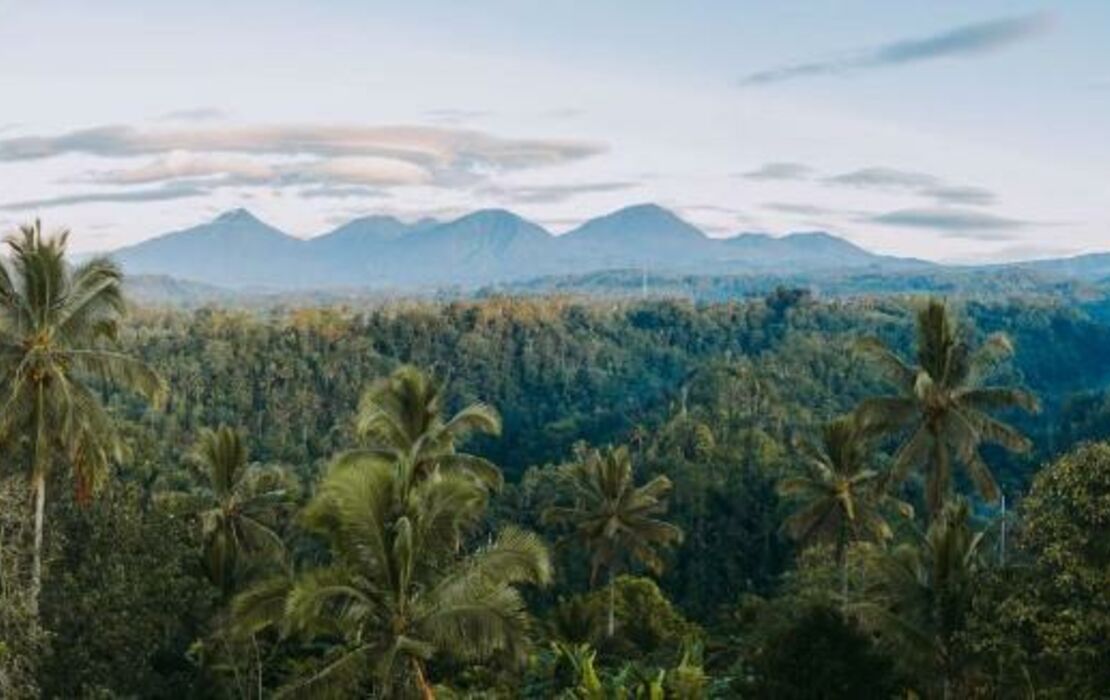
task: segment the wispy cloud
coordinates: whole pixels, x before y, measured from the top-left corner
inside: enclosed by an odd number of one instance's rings
[[[320,185],[300,190],[297,194],[299,197],[307,199],[379,199],[388,197],[388,194],[380,190],[368,187]]]
[[[26,211],[95,203],[134,203],[173,200],[203,196],[209,193],[209,189],[188,185],[174,185],[153,189],[79,193],[46,198],[17,201],[0,204],[0,210],[13,211]]]
[[[859,211],[832,208],[804,203],[784,202],[768,202],[761,205],[765,209],[793,215],[816,217],[826,217],[830,216],[843,217],[857,217],[861,215]]]
[[[1052,26],[1052,19],[1048,14],[1039,13],[1005,18],[961,26],[935,35],[901,40],[840,56],[776,67],[751,73],[741,80],[742,85],[766,85],[800,78],[848,74],[868,70],[910,64],[951,57],[965,57],[993,52],[1045,33]]]
[[[566,201],[579,195],[629,190],[638,187],[638,183],[626,181],[605,182],[520,186],[493,186],[482,189],[482,193],[499,200],[510,203],[554,203]]]
[[[1031,222],[994,215],[975,210],[952,208],[922,208],[898,210],[868,217],[868,221],[879,224],[904,228],[927,229],[948,237],[981,240],[1006,240],[1015,238],[1014,231],[1030,226]]]
[[[214,108],[194,108],[190,109],[184,109],[167,112],[158,117],[158,121],[175,122],[196,122],[217,120],[226,118],[227,114],[222,110]]]
[[[941,204],[983,206],[994,204],[997,198],[993,192],[983,187],[945,184],[939,177],[927,173],[886,167],[868,167],[824,178],[823,182],[830,185],[854,187],[862,189],[901,190],[929,198]]]
[[[765,164],[758,169],[740,174],[743,178],[758,180],[796,180],[807,179],[813,172],[813,168],[804,164],[792,162],[771,162]]]
[[[924,173],[885,167],[869,167],[825,178],[825,183],[864,188],[891,188],[914,189],[939,185],[939,179],[934,176]]]
[[[921,194],[931,197],[942,204],[973,205],[989,206],[995,203],[997,199],[995,193],[984,188],[971,186],[939,186],[922,190]]]

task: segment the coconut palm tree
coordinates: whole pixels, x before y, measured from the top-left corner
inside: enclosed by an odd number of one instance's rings
[[[988,500],[996,501],[1001,491],[979,451],[984,443],[995,443],[1012,452],[1027,452],[1032,443],[1011,426],[990,415],[989,411],[1013,408],[1035,411],[1038,407],[1034,395],[1014,387],[982,385],[996,365],[1013,353],[1013,346],[1005,334],[994,334],[975,350],[958,331],[944,301],[932,299],[917,313],[917,364],[911,367],[875,338],[862,341],[861,348],[894,385],[897,394],[866,399],[857,409],[862,424],[876,433],[907,436],[895,456],[890,474],[893,482],[902,483],[911,469],[921,465],[925,470],[926,498],[931,514],[938,512],[952,488],[952,458],[963,465],[979,493]]]
[[[460,533],[470,531],[484,514],[485,490],[465,473],[434,473],[414,484],[406,483],[404,470],[398,470],[392,459],[367,457],[360,461],[347,460],[334,466],[303,515],[303,523],[328,541],[332,557],[330,565],[261,583],[235,599],[232,616],[241,634],[252,634],[274,624],[287,635],[341,639],[342,643],[317,672],[287,689],[299,694],[350,693],[369,681],[382,697],[434,696],[426,664],[435,657],[474,662],[498,656],[521,661],[527,645],[528,617],[518,585],[549,583],[552,571],[546,547],[535,535],[507,527],[489,545],[469,554],[459,554],[455,545]]]
[[[500,435],[502,421],[494,408],[482,403],[470,404],[449,418],[444,416],[444,394],[442,385],[422,370],[406,365],[396,369],[388,376],[372,384],[362,396],[355,425],[364,447],[349,454],[354,459],[373,454],[387,456],[412,469],[412,477],[417,480],[424,478],[434,471],[462,470],[469,473],[490,487],[499,487],[502,481],[501,471],[487,459],[457,451],[458,444],[472,434]]]
[[[901,662],[918,677],[929,695],[943,697],[964,696],[962,685],[971,680],[974,658],[959,642],[972,605],[978,574],[986,564],[981,554],[982,533],[973,531],[970,522],[970,509],[965,499],[947,502],[932,523],[921,543],[903,544],[889,551],[877,551],[869,561],[865,601],[856,608],[862,620],[873,629]]]
[[[206,488],[196,493],[206,505],[199,511],[206,562],[210,578],[227,595],[233,590],[243,555],[259,554],[280,555],[284,547],[281,538],[271,527],[276,515],[290,501],[290,490],[285,473],[280,468],[248,465],[247,450],[239,431],[223,425],[215,430],[203,430],[192,455],[207,481]]]
[[[34,553],[32,567],[32,599],[36,608],[42,577],[42,547],[48,474],[57,461],[67,460],[79,499],[87,498],[112,459],[119,459],[123,447],[113,423],[89,382],[98,380],[154,399],[162,394],[162,384],[156,374],[138,359],[112,349],[125,309],[119,268],[106,259],[96,258],[72,268],[66,261],[68,231],[45,237],[38,220],[7,239],[11,257],[0,265],[0,439],[26,450],[34,500]]]
[[[842,596],[846,598],[847,576],[846,556],[848,545],[853,541],[864,539],[880,542],[890,539],[893,534],[880,508],[884,501],[890,501],[906,514],[910,506],[885,496],[882,491],[880,473],[868,467],[869,457],[866,438],[854,416],[845,416],[830,422],[823,427],[820,446],[807,440],[799,441],[798,448],[804,460],[805,475],[786,478],[779,485],[779,495],[798,501],[798,508],[784,521],[783,528],[794,539],[801,542],[825,541],[834,543],[836,560],[841,573]]]
[[[571,536],[580,542],[590,555],[591,587],[602,569],[607,571],[610,594],[607,634],[611,637],[615,630],[615,591],[613,580],[622,566],[638,562],[657,575],[663,569],[663,560],[655,549],[681,543],[683,533],[679,528],[656,517],[666,512],[666,499],[672,487],[671,481],[665,476],[658,476],[640,487],[634,483],[631,459],[627,447],[585,451],[563,474],[571,502],[569,506],[549,506],[541,516],[546,523],[571,527]]]

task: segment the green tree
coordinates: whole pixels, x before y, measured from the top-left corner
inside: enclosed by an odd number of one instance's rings
[[[929,697],[966,697],[974,685],[976,660],[966,644],[964,635],[971,613],[979,577],[985,565],[981,553],[982,533],[972,530],[968,503],[962,500],[948,502],[931,524],[922,542],[902,544],[889,551],[876,551],[868,563],[865,601],[854,607],[864,621],[879,634],[881,640],[904,667],[907,674],[918,679],[921,688]]]
[[[590,555],[590,579],[593,586],[600,571],[606,569],[610,591],[610,600],[607,633],[611,638],[615,630],[615,590],[613,584],[616,573],[626,564],[639,563],[657,575],[663,568],[663,560],[656,550],[682,542],[682,530],[656,517],[665,513],[671,482],[666,476],[658,476],[642,486],[635,485],[631,459],[627,448],[622,446],[603,450],[589,450],[580,455],[578,460],[562,473],[572,504],[552,506],[545,510],[543,517],[546,523],[571,527],[572,535]]]
[[[914,467],[924,464],[926,500],[931,514],[937,513],[952,490],[952,456],[961,464],[981,495],[994,502],[1000,495],[998,485],[979,451],[983,443],[993,443],[1013,452],[1027,452],[1032,443],[1011,426],[991,416],[989,411],[1014,408],[1036,411],[1036,398],[1026,391],[1013,387],[981,385],[1000,361],[1013,354],[1013,345],[1004,334],[994,334],[974,350],[958,329],[944,301],[932,299],[916,314],[917,364],[911,367],[875,338],[864,340],[860,346],[898,391],[896,395],[866,398],[857,410],[865,427],[883,434],[907,435],[895,456],[890,476],[900,484]]]
[[[241,572],[241,561],[244,556],[261,555],[280,556],[284,546],[281,538],[273,529],[276,518],[289,502],[292,493],[288,479],[281,469],[248,464],[248,454],[240,432],[228,426],[220,426],[217,430],[203,430],[193,451],[193,459],[203,471],[206,482],[205,489],[190,494],[205,504],[199,512],[207,570],[212,581],[227,595],[231,593]]]
[[[819,605],[811,605],[798,612],[797,618],[771,636],[746,668],[748,677],[744,683],[744,696],[759,699],[808,700],[814,698],[851,698],[880,700],[895,697],[899,689],[892,662],[872,645],[869,637],[836,609]]]
[[[161,379],[141,361],[112,349],[125,308],[119,268],[106,259],[96,258],[72,268],[66,259],[68,231],[44,237],[38,220],[7,240],[11,255],[0,267],[0,390],[4,393],[0,410],[0,440],[27,440],[30,476],[35,497],[32,579],[32,606],[35,610],[42,583],[43,535],[48,474],[55,459],[68,459],[78,497],[86,499],[112,458],[121,455],[122,447],[115,426],[89,382],[95,380],[105,381],[152,399],[162,394]]]
[[[461,661],[479,661],[500,655],[519,662],[527,646],[528,615],[518,585],[549,583],[552,574],[547,549],[535,535],[513,528],[504,528],[493,542],[469,554],[460,554],[456,545],[459,535],[472,529],[484,513],[485,491],[468,474],[440,473],[410,485],[392,460],[367,458],[335,465],[302,516],[306,526],[329,542],[332,559],[328,566],[307,569],[290,582],[283,579],[265,582],[237,597],[233,607],[237,627],[246,634],[276,623],[287,633],[309,638],[340,639],[343,643],[326,657],[322,669],[293,686],[302,691],[348,693],[370,680],[381,694],[388,697],[433,696],[426,663],[438,657]]]
[[[354,458],[367,453],[387,456],[411,466],[413,479],[423,479],[434,471],[467,471],[492,488],[499,486],[502,480],[501,470],[484,458],[458,451],[458,444],[473,434],[500,435],[502,421],[493,406],[481,403],[470,404],[450,417],[445,417],[445,398],[442,385],[428,374],[413,366],[405,365],[396,369],[387,377],[373,383],[362,396],[356,419],[356,428],[364,447],[353,454]]]
[[[50,644],[42,658],[39,676],[43,698],[120,697],[166,698],[189,697],[198,683],[197,669],[187,656],[191,645],[203,633],[216,604],[218,593],[207,581],[197,559],[197,532],[188,522],[149,504],[139,487],[122,481],[110,482],[95,501],[84,506],[64,494],[51,501],[52,538],[51,547],[57,572],[44,581],[41,609],[42,625],[51,632]]]
[[[1017,568],[1019,575],[1006,592],[993,619],[996,625],[1001,621],[1003,636],[1023,643],[1039,682],[1038,694],[1048,697],[1099,697],[1110,685],[1106,640],[1110,638],[1110,443],[1087,444],[1069,453],[1039,473],[1021,509],[1023,525],[1018,538],[1019,554],[1027,563]]]
[[[792,538],[801,542],[827,541],[834,545],[837,564],[841,571],[841,594],[846,601],[847,577],[846,554],[849,543],[863,539],[882,542],[892,538],[892,532],[880,508],[884,496],[881,489],[879,472],[868,467],[869,456],[865,436],[854,417],[846,415],[823,426],[820,446],[806,439],[799,442],[799,451],[804,461],[806,475],[785,478],[779,485],[779,495],[796,500],[798,507],[784,522],[783,527]],[[899,502],[904,513],[909,506]]]

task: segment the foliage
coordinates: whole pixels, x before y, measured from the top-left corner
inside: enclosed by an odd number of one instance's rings
[[[485,506],[484,492],[469,475],[447,472],[414,482],[412,466],[401,468],[392,460],[365,458],[337,463],[302,516],[306,527],[327,539],[333,559],[328,566],[303,570],[293,581],[264,582],[241,595],[235,602],[236,626],[250,634],[273,624],[307,639],[336,637],[343,642],[326,655],[315,673],[296,682],[290,691],[317,695],[349,692],[371,681],[381,694],[429,694],[426,664],[440,656],[463,660],[485,660],[499,655],[519,664],[527,646],[528,611],[516,585],[547,583],[551,576],[546,548],[534,535],[506,527],[492,543],[464,556],[459,551],[460,537],[475,526]]]
[[[106,487],[98,501],[82,507],[72,499],[57,500],[51,514],[58,541],[52,576],[47,579],[42,598],[42,624],[52,632],[49,653],[44,657],[39,678],[47,697],[78,697],[96,693],[150,697],[179,697],[199,680],[185,655],[214,610],[215,594],[197,563],[198,541],[190,524],[145,503],[141,493],[135,486],[115,485]]]
[[[926,500],[931,513],[938,513],[952,489],[952,455],[963,465],[979,493],[993,502],[1001,495],[994,477],[979,452],[982,443],[993,443],[1013,452],[1027,452],[1033,444],[1014,428],[991,416],[988,412],[1016,407],[1035,411],[1038,405],[1032,394],[1019,388],[981,384],[1000,361],[1013,353],[1013,346],[1007,336],[995,333],[976,349],[959,333],[945,302],[933,299],[917,312],[917,365],[909,366],[881,342],[870,338],[859,345],[884,372],[898,394],[867,399],[858,409],[863,425],[879,433],[907,435],[894,457],[891,475],[895,483],[903,482],[911,469],[924,464]]]
[[[30,529],[23,514],[29,510],[29,494],[24,480],[18,477],[0,478],[0,697],[22,700],[39,697],[40,691],[37,680],[37,669],[48,640],[30,603]]]
[[[200,508],[195,513],[200,519],[206,567],[210,578],[226,595],[231,593],[237,581],[242,579],[246,563],[265,557],[279,560],[285,546],[275,530],[277,518],[296,495],[296,488],[281,469],[248,464],[247,451],[239,433],[227,425],[214,430],[203,430],[192,455],[207,483],[183,496]]]
[[[423,480],[436,471],[464,471],[490,487],[500,486],[502,478],[500,469],[487,459],[457,451],[456,445],[473,433],[495,436],[501,433],[501,420],[495,409],[481,402],[468,405],[450,418],[444,418],[444,393],[441,385],[422,371],[412,366],[401,366],[385,378],[374,383],[363,395],[356,420],[358,435],[366,447],[348,454],[356,459],[365,454],[387,457],[410,465],[415,479]]]
[[[915,301],[891,298],[834,300],[786,289],[767,297],[705,305],[675,300],[489,299],[472,302],[391,302],[353,308],[204,309],[191,313],[139,311],[96,346],[140,358],[167,379],[167,401],[152,408],[93,373],[81,373],[126,451],[122,467],[87,512],[67,496],[51,507],[45,554],[56,559],[43,583],[43,626],[27,625],[34,528],[18,510],[1,512],[3,669],[25,694],[159,696],[260,697],[321,677],[376,692],[389,680],[398,695],[426,689],[443,697],[552,697],[572,688],[580,674],[547,644],[589,642],[594,674],[606,697],[734,697],[740,692],[820,697],[842,686],[863,697],[862,677],[893,694],[942,694],[946,675],[953,694],[1083,696],[1096,688],[1104,603],[1097,587],[1103,535],[1099,457],[1072,458],[1074,487],[1044,487],[1008,517],[1005,565],[998,517],[982,540],[942,512],[927,538],[894,513],[881,488],[910,424],[872,440],[824,440],[823,426],[884,390],[890,363],[851,352],[860,337],[877,338],[895,360],[913,348]],[[979,430],[975,452],[1012,501],[1034,480],[1039,460],[1051,461],[1077,439],[1103,435],[1110,327],[1076,307],[1025,297],[1004,301],[967,301],[960,325],[930,315],[935,343],[955,368],[981,351],[995,356],[952,392],[1027,387],[1043,400],[1044,415],[981,411],[1033,440],[1028,456],[1000,450]],[[506,624],[436,625],[428,621],[462,599],[449,585],[525,529],[549,541],[570,534],[554,560],[553,585],[544,589],[494,575],[469,591],[501,590],[484,610]],[[657,490],[643,505],[667,546],[609,539],[599,565],[581,546],[606,527],[578,529],[583,520],[540,517],[552,507],[581,515],[595,510],[571,477],[576,468],[606,494],[589,472],[608,473],[627,503]],[[211,425],[241,425],[224,477],[207,480],[183,458]],[[61,439],[51,444],[50,493],[66,493],[73,462]],[[666,564],[657,582],[618,575],[614,586],[582,593],[590,576]],[[4,448],[6,466],[30,465],[33,432],[18,428]],[[345,485],[361,477],[388,485],[389,507],[368,519],[369,493]],[[255,547],[233,521],[244,514],[271,531]],[[222,597],[199,566],[206,551],[221,569]],[[447,523],[437,537],[415,535],[438,508]],[[613,451],[575,452],[577,443],[626,445],[627,463]],[[973,499],[969,512],[989,518],[998,510]],[[605,635],[609,594],[614,612],[614,639]],[[807,476],[804,494],[778,485]],[[412,571],[406,586],[382,572]],[[295,518],[302,487],[312,504]],[[952,490],[966,491],[965,475],[956,472]],[[30,508],[25,492],[15,494],[16,509]],[[687,640],[705,640],[704,661]],[[999,333],[1022,350],[1011,357]],[[850,482],[853,497],[832,496]],[[919,353],[914,372],[930,363]]]
[[[981,549],[982,533],[972,529],[968,502],[961,500],[948,502],[930,526],[921,542],[900,544],[889,551],[876,551],[868,563],[866,599],[853,608],[892,653],[906,674],[915,678],[920,691],[931,697],[967,696],[978,683],[976,660],[967,644],[965,634],[984,563]]]
[[[745,697],[781,699],[785,700],[828,697],[881,699],[893,697],[900,686],[891,660],[876,649],[866,635],[835,609],[827,606],[811,606],[795,613],[796,617],[769,638],[761,654],[757,655],[746,669],[748,678],[742,685]]]
[[[885,495],[879,486],[879,473],[866,465],[871,455],[862,430],[854,417],[848,416],[834,420],[823,427],[821,446],[802,440],[801,447],[806,475],[784,479],[779,486],[780,495],[801,500],[800,508],[784,520],[783,526],[795,539],[805,541],[822,539],[835,543],[837,562],[843,562],[849,542],[866,538],[876,542],[884,542],[893,537],[893,532],[880,511],[879,506]]]
[[[55,460],[68,461],[77,498],[85,501],[104,478],[111,461],[123,453],[115,425],[103,407],[90,381],[95,379],[134,391],[150,399],[159,396],[164,388],[156,374],[134,357],[107,346],[117,338],[124,307],[119,269],[107,259],[95,258],[72,269],[66,259],[68,231],[45,237],[38,220],[6,240],[12,256],[0,266],[0,438],[10,446],[26,444],[29,472],[35,494],[31,605],[35,609],[41,587],[46,486]]]
[[[1083,445],[1046,468],[1038,476],[1028,497],[1022,505],[1023,525],[1020,538],[1021,552],[1027,562],[997,597],[1001,599],[993,620],[1003,622],[1003,634],[1025,645],[1023,657],[1034,672],[1040,695],[1055,697],[1095,697],[1110,686],[1110,671],[1106,663],[1106,640],[1110,638],[1110,443]]]
[[[635,658],[656,658],[673,654],[686,640],[699,638],[704,635],[697,625],[687,620],[665,596],[651,579],[624,575],[616,578],[612,585],[614,605],[615,633],[610,638],[604,634],[610,596],[610,590],[600,590],[566,600],[552,611],[553,634],[570,642],[585,642],[601,649],[606,658],[620,659]]]

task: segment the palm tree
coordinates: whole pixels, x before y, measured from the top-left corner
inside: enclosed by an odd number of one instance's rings
[[[243,555],[264,553],[278,555],[284,548],[281,537],[270,527],[275,515],[290,500],[284,472],[277,467],[248,466],[247,450],[239,432],[227,425],[214,430],[203,430],[192,455],[207,479],[207,488],[199,494],[208,505],[200,512],[206,564],[212,581],[227,595],[233,588]]]
[[[607,570],[610,593],[607,635],[612,638],[615,630],[615,589],[612,582],[621,565],[634,562],[641,564],[657,575],[663,569],[663,560],[655,549],[682,542],[682,532],[679,528],[655,517],[666,512],[666,499],[673,485],[666,476],[658,476],[642,486],[636,486],[633,479],[631,459],[627,447],[621,447],[587,451],[563,473],[572,501],[570,506],[551,506],[543,512],[543,520],[549,524],[570,526],[573,535],[590,554],[590,582],[593,586],[601,569]]]
[[[32,566],[32,601],[36,611],[42,576],[42,549],[47,477],[56,459],[68,459],[79,499],[86,499],[112,459],[119,459],[123,447],[112,420],[87,382],[97,379],[154,399],[162,394],[161,380],[140,360],[111,349],[125,311],[119,268],[106,259],[96,258],[72,268],[66,261],[68,231],[44,237],[38,220],[7,239],[11,256],[0,267],[0,440],[25,439],[34,499],[34,554]]]
[[[412,468],[412,478],[419,480],[438,470],[444,471],[461,470],[469,473],[490,487],[499,487],[502,481],[501,471],[487,459],[457,451],[457,444],[474,433],[500,435],[502,422],[494,407],[481,403],[470,404],[449,418],[444,417],[444,395],[442,385],[420,369],[406,365],[396,369],[387,377],[372,384],[362,397],[355,425],[365,447],[350,454],[355,459],[368,454],[384,455]]]
[[[1018,388],[980,385],[994,367],[1013,353],[1013,346],[1005,334],[994,334],[974,351],[958,331],[944,302],[933,299],[917,314],[917,366],[909,366],[875,338],[863,341],[860,345],[897,389],[897,395],[870,398],[861,403],[857,413],[865,427],[880,434],[907,434],[894,459],[890,476],[895,483],[903,482],[911,469],[923,464],[926,480],[926,499],[931,513],[937,513],[951,489],[953,456],[962,464],[981,495],[994,502],[1001,491],[979,451],[983,443],[993,443],[1013,452],[1028,452],[1032,443],[1013,427],[989,415],[989,411],[1013,408],[1037,411],[1036,397]]]
[[[969,681],[973,658],[959,643],[972,604],[978,574],[986,564],[979,551],[983,533],[973,531],[970,525],[970,510],[965,499],[947,502],[919,544],[903,544],[888,552],[878,552],[870,560],[866,601],[857,607],[861,617],[895,653],[907,668],[919,675],[931,694],[946,698],[960,690],[960,682]]]
[[[879,472],[869,468],[866,438],[854,417],[846,416],[830,422],[823,427],[820,446],[804,440],[799,442],[799,449],[805,461],[806,475],[786,478],[779,485],[779,495],[799,501],[799,507],[784,522],[783,527],[792,538],[800,542],[829,541],[834,542],[836,560],[841,573],[842,596],[846,599],[847,576],[846,553],[851,541],[865,539],[881,542],[892,538],[892,532],[880,509],[882,502],[887,499],[882,493]],[[904,512],[908,511],[908,504],[894,502]]]
[[[417,694],[426,699],[434,696],[425,664],[438,656],[466,662],[505,656],[520,662],[526,649],[528,622],[526,607],[517,585],[549,583],[552,571],[546,547],[534,534],[506,527],[489,545],[464,556],[454,547],[460,533],[470,531],[484,514],[485,491],[469,474],[435,473],[415,484],[406,483],[405,474],[391,459],[367,457],[336,464],[303,514],[304,524],[327,539],[332,557],[330,565],[305,571],[290,580],[283,577],[262,583],[235,599],[232,615],[241,634],[252,634],[274,623],[286,634],[337,639],[344,641],[317,673],[287,689],[299,693],[351,693],[368,680],[374,682],[381,697],[401,697]]]

